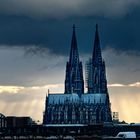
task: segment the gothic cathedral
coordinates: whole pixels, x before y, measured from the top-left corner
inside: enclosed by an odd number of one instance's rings
[[[45,110],[43,118],[43,123],[44,125],[51,124],[97,124],[107,122],[112,122],[111,111],[109,96],[107,86],[106,74],[105,69],[105,63],[102,58],[98,29],[98,25],[96,25],[94,44],[92,58],[90,58],[86,65],[86,80],[88,92],[84,94],[84,87],[83,70],[82,63],[79,59],[79,56],[76,37],[75,26],[73,26],[72,40],[71,43],[70,55],[69,60],[66,65],[65,89],[65,90],[64,94],[49,94],[46,98]]]

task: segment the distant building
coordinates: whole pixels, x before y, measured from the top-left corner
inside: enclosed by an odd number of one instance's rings
[[[110,104],[109,96],[107,88],[107,84],[105,68],[105,63],[102,59],[100,44],[100,41],[98,31],[98,27],[96,24],[96,29],[95,36],[93,52],[92,57],[88,63],[87,62],[86,77],[88,93],[84,93],[83,71],[82,67],[82,63],[79,59],[79,55],[77,45],[76,35],[75,31],[75,27],[73,25],[73,30],[71,46],[69,61],[67,63],[66,68],[65,89],[65,93],[63,94],[49,94],[46,98],[45,110],[43,120],[43,124],[95,124],[107,122],[112,122],[112,120]]]
[[[6,120],[4,115],[0,113],[0,128],[8,126],[6,124]]]
[[[27,126],[32,125],[35,123],[32,119],[33,118],[27,117],[20,117],[12,116],[8,116],[6,117],[7,127],[23,127]]]
[[[117,112],[112,112],[112,119],[114,123],[118,123],[119,121],[119,113]]]

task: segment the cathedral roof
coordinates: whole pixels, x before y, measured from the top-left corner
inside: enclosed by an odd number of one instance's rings
[[[73,93],[71,94],[49,94],[48,97],[48,104],[64,104],[69,102],[72,103],[79,103],[77,102],[86,103],[91,103],[95,104],[100,103],[98,104],[103,103],[107,102],[106,101],[106,94],[96,93],[98,94],[82,94],[80,98],[78,95],[78,94]]]

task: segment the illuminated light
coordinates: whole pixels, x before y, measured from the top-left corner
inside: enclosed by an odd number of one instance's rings
[[[55,88],[62,87],[64,85],[62,84],[52,84],[43,86],[45,88]]]
[[[115,84],[109,84],[108,87],[140,87],[140,82],[134,82],[136,83],[132,83],[127,85],[117,83]]]
[[[50,84],[50,85],[36,86],[30,87],[16,86],[2,86],[1,84],[0,89],[0,93],[5,93],[3,92],[12,93],[19,93],[27,91],[37,90],[35,91],[42,90],[46,90],[47,92],[47,89],[52,89],[50,90],[56,92],[57,90],[63,92],[62,90],[63,88],[63,84]]]
[[[35,90],[39,90],[41,88],[38,86],[34,86],[36,87],[31,87],[31,89]]]
[[[130,87],[140,87],[140,82],[135,82],[137,83],[129,84]]]
[[[136,122],[140,122],[140,120],[139,115],[140,115],[139,111],[140,101],[140,93],[128,93],[126,90],[126,93],[123,89],[123,93],[115,92],[111,94],[110,95],[111,105],[112,111],[120,112],[119,113],[119,117],[120,121],[124,121],[123,120],[129,123]]]
[[[127,85],[120,84],[116,83],[118,84],[109,84],[108,87],[125,87]]]
[[[0,93],[6,92],[11,93],[18,93],[19,91],[24,89],[24,87],[16,86],[0,86]]]

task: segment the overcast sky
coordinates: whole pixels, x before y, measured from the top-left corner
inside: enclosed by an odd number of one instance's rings
[[[0,111],[6,115],[27,115],[33,117],[33,119],[42,121],[42,116],[44,108],[45,98],[48,88],[52,93],[64,92],[65,65],[69,55],[72,31],[72,25],[75,24],[78,43],[79,54],[84,66],[86,61],[92,54],[95,28],[95,24],[98,23],[103,57],[106,63],[108,85],[111,103],[112,105],[112,111],[119,111],[120,120],[124,120],[128,122],[140,122],[140,118],[138,117],[140,114],[139,108],[140,104],[140,40],[139,36],[140,32],[140,0],[106,0],[108,1],[100,0],[51,0],[0,0]]]

